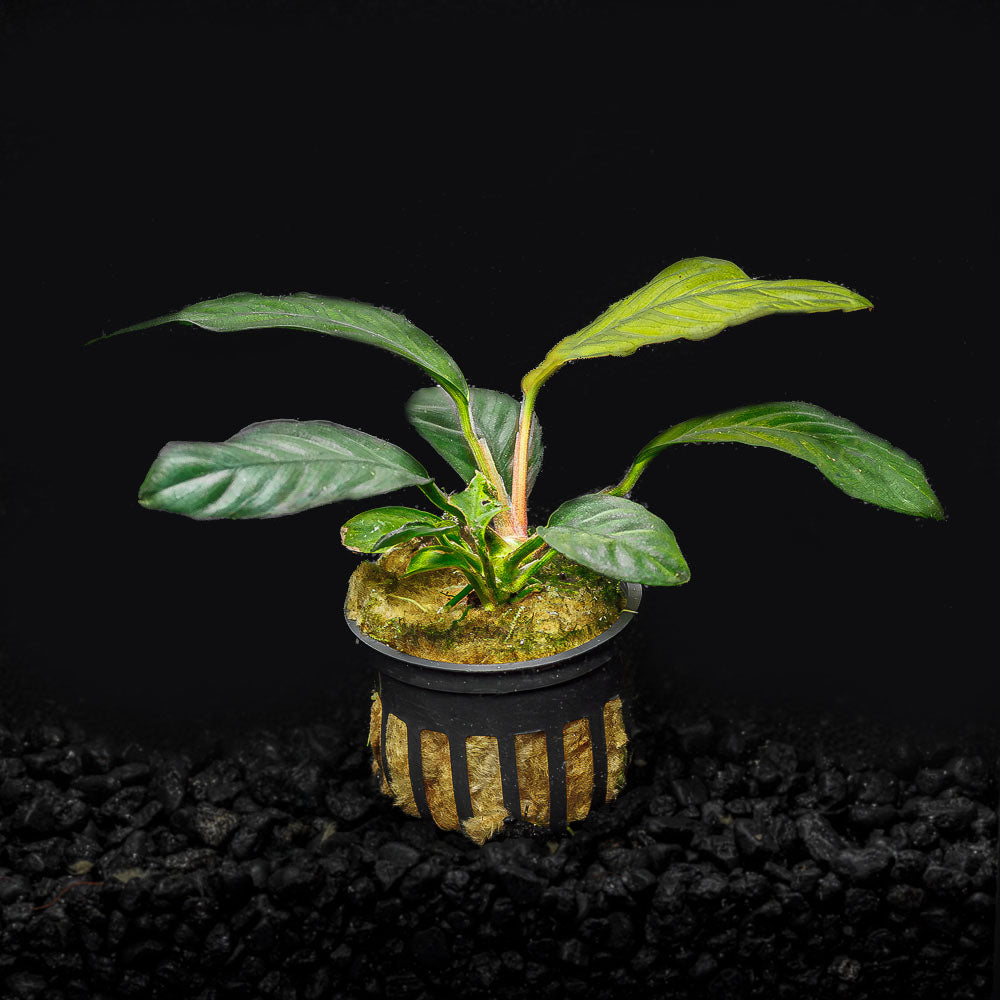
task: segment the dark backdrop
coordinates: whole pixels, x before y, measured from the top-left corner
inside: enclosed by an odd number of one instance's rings
[[[998,692],[993,631],[997,430],[992,342],[995,337],[995,164],[987,157],[996,17],[987,4],[727,5],[586,7],[567,4],[140,5],[31,5],[3,15],[5,243],[16,258],[4,275],[3,663],[114,713],[186,713],[227,705],[274,706],[331,686],[355,653],[340,611],[354,556],[338,546],[339,524],[372,503],[347,503],[273,521],[200,523],[139,508],[135,490],[167,439],[221,440],[252,421],[281,417],[333,419],[390,439],[420,456],[450,489],[456,480],[404,422],[403,401],[427,380],[406,363],[362,346],[291,330],[223,336],[175,325],[83,348],[92,336],[237,289],[351,296],[401,311],[450,350],[473,383],[511,392],[551,345],[678,258],[701,254],[732,259],[755,277],[813,277],[846,284],[874,300],[874,312],[761,319],[698,345],[681,342],[572,366],[557,375],[539,398],[548,451],[534,500],[540,518],[564,499],[614,482],[650,435],[686,417],[762,400],[805,399],[848,417],[921,459],[950,516],[946,523],[923,522],[851,501],[805,464],[775,453],[726,445],[664,454],[634,494],[672,525],[694,573],[683,589],[646,591],[640,622],[650,665],[772,702],[835,701],[908,715],[991,716]]]

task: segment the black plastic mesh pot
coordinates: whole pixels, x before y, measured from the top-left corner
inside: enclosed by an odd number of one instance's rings
[[[425,790],[421,732],[427,730],[447,735],[456,811],[463,822],[473,816],[465,743],[469,737],[493,737],[497,742],[503,802],[509,816],[520,816],[520,791],[514,738],[521,734],[544,733],[549,787],[549,827],[565,827],[567,820],[567,794],[563,728],[568,723],[586,718],[589,728],[593,768],[591,809],[604,803],[606,796],[608,768],[604,705],[625,693],[619,635],[635,615],[641,598],[641,585],[624,584],[627,605],[613,625],[598,637],[574,649],[535,660],[504,664],[454,664],[406,655],[362,633],[355,622],[347,620],[357,639],[368,648],[377,671],[382,710],[379,749],[382,774],[390,774],[386,753],[388,719],[391,714],[405,723],[411,787],[420,815],[431,818]],[[621,698],[628,729],[627,698]]]

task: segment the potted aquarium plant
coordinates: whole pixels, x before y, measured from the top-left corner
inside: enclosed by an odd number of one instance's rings
[[[483,842],[515,816],[543,826],[564,827],[616,793],[624,781],[627,736],[617,652],[620,633],[635,613],[643,585],[674,586],[688,581],[689,570],[670,526],[629,496],[647,465],[672,444],[737,441],[775,449],[806,460],[849,496],[921,518],[944,517],[919,463],[879,438],[815,405],[801,402],[759,403],[683,421],[655,434],[639,452],[617,484],[565,501],[542,525],[532,522],[527,501],[542,461],[541,429],[534,409],[540,389],[564,365],[580,359],[630,355],[641,347],[678,339],[700,340],[765,314],[870,309],[870,301],[842,286],[814,280],[755,280],[729,261],[698,256],[675,263],[578,332],[559,341],[523,379],[521,401],[496,390],[470,387],[451,355],[400,314],[367,304],[303,293],[278,296],[239,293],[199,303],[117,333],[178,321],[221,332],[278,327],[312,330],[381,347],[415,364],[437,385],[417,390],[405,407],[411,424],[460,476],[464,488],[452,492],[438,485],[420,462],[402,449],[362,431],[326,421],[271,420],[247,426],[222,443],[170,442],[161,450],[139,490],[141,505],[201,519],[277,517],[341,500],[357,500],[411,487],[423,494],[424,507],[382,506],[354,515],[340,529],[344,546],[378,559],[361,563],[349,581],[345,612],[349,626],[376,659],[380,677],[372,708],[370,741],[380,786],[404,809]]]

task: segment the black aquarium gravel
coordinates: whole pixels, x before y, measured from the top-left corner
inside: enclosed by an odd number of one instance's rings
[[[6,694],[0,715],[0,994],[6,1000],[109,1000],[116,997],[187,998],[511,997],[984,998],[991,990],[997,823],[991,740],[969,732],[959,739],[907,733],[848,718],[765,715],[678,690],[638,699],[629,785],[619,800],[562,835],[531,829],[481,847],[403,815],[377,794],[366,751],[367,681],[359,676],[351,691],[314,704],[294,719],[233,733],[203,728],[110,736],[98,722],[49,704],[23,707]]]

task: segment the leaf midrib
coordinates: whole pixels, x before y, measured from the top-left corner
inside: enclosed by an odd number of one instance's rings
[[[745,431],[750,434],[768,432],[775,436],[790,438],[804,438],[822,448],[837,451],[845,461],[840,467],[847,471],[853,470],[862,471],[849,463],[852,459],[859,458],[864,462],[870,462],[873,458],[861,447],[842,444],[839,439],[825,441],[815,433],[796,431],[785,428],[773,428],[760,425],[737,424],[690,430],[665,443],[662,448],[678,443],[700,443],[690,438],[700,438],[704,441],[719,440],[710,433],[715,430],[720,435],[737,431]],[[879,452],[883,470],[891,471],[892,476],[883,474],[880,478],[884,486],[901,505],[914,506],[912,498],[899,491],[897,480],[901,480],[922,496],[931,495],[925,484],[917,478],[918,472],[908,466],[906,459],[897,454],[890,444],[876,439],[861,439],[852,434],[853,440],[861,442],[863,446]],[[837,462],[837,457],[826,454],[828,461]],[[661,448],[656,448],[650,458],[654,457]]]
[[[754,424],[752,425],[738,424],[725,426],[708,427],[686,431],[664,444],[663,448],[674,443],[697,443],[685,440],[694,437],[710,437],[711,432],[715,431],[721,434],[738,431],[763,435],[769,433],[780,436],[810,439],[820,444],[824,443],[822,438],[814,432],[797,431],[787,428],[777,428]],[[872,447],[894,458],[898,458],[891,445],[884,444],[876,440],[865,440],[853,435],[853,440],[862,440],[864,445]],[[843,444],[838,440],[829,441],[831,447],[850,455],[864,455],[864,451],[857,447]]]
[[[357,325],[345,320],[336,319],[314,312],[307,316],[302,313],[280,310],[271,310],[264,312],[248,310],[242,312],[220,313],[208,313],[214,318],[230,316],[268,319],[273,317],[302,322],[312,321],[318,325],[327,324],[369,336],[385,345],[390,352],[402,355],[424,370],[429,369],[412,345],[412,333],[404,328],[399,331],[400,336],[407,338],[411,343],[401,351],[399,342],[375,330]],[[420,331],[446,359],[451,358],[428,334]],[[184,320],[181,312],[174,315]],[[413,327],[405,318],[404,322]]]
[[[279,459],[268,461],[250,461],[232,465],[221,463],[211,472],[216,472],[225,470],[264,466],[328,463],[367,465],[404,472],[410,472],[405,467],[369,459],[341,458],[314,458],[312,459]],[[212,474],[207,472],[203,475]]]
[[[749,284],[739,288],[742,283],[739,279],[729,279],[705,291],[691,291],[660,301],[659,297],[651,303],[621,319],[608,321],[604,326],[587,331],[584,341],[591,336],[599,334],[639,319],[651,312],[659,312],[669,316],[665,309],[668,305],[702,297],[719,294],[726,291],[748,290],[771,296],[766,286],[759,284],[754,287],[754,282],[758,282],[762,279],[748,279]],[[722,313],[731,315],[733,310],[710,303],[702,303],[708,307]],[[691,321],[686,317],[673,317],[677,319]],[[636,331],[635,336],[645,336]],[[669,294],[668,288],[661,294]]]
[[[549,527],[575,531],[579,529],[590,537],[603,539],[613,543],[615,539],[627,535],[652,533],[659,533],[656,527],[635,527],[616,530],[608,534],[603,534],[586,527],[587,523],[596,517],[600,517],[599,513],[585,517],[571,527],[567,525],[550,525]]]
[[[341,320],[313,314],[312,319],[318,324],[328,324],[352,331],[362,333],[379,340],[393,345],[397,348],[400,346],[398,342],[377,331]],[[308,319],[300,313],[271,312],[259,313],[249,312],[241,315],[269,317],[273,316],[302,321]],[[411,348],[406,351],[410,357],[415,360],[419,357]],[[402,331],[403,336],[410,336],[409,331]],[[423,368],[422,362],[417,363]],[[399,351],[392,351],[393,354]]]

